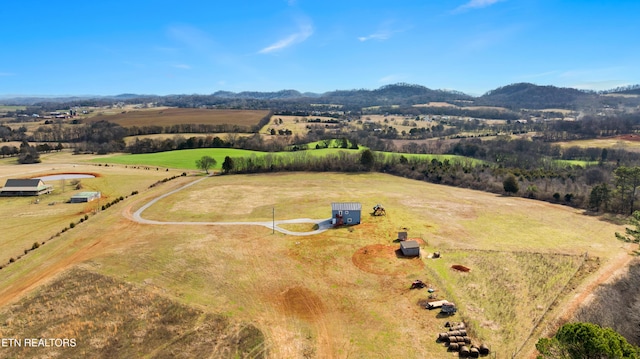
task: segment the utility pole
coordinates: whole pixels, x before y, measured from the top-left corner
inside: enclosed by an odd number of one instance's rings
[[[275,234],[275,207],[273,207],[272,210],[272,234]]]

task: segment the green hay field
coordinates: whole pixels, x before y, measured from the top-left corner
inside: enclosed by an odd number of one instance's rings
[[[112,163],[131,166],[148,166],[180,169],[197,170],[195,162],[203,156],[209,156],[214,158],[217,162],[213,169],[220,170],[226,156],[233,158],[243,157],[250,158],[254,156],[259,157],[270,155],[274,156],[297,157],[309,156],[312,157],[320,157],[345,153],[356,154],[363,150],[363,148],[355,150],[336,148],[312,149],[303,151],[287,152],[272,152],[274,153],[247,150],[223,148],[207,148],[203,149],[196,149],[172,151],[144,154],[123,154],[99,157],[92,160],[93,163]],[[401,154],[388,152],[377,152],[383,155],[385,159],[389,159],[394,156],[398,158],[402,155],[409,159],[424,159],[428,160],[437,159],[441,161],[448,160],[452,162],[458,161],[467,163],[480,164],[484,161],[456,155],[405,154]]]

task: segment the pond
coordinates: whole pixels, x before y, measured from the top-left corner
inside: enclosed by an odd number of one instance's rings
[[[44,181],[52,181],[59,180],[76,179],[95,178],[95,176],[90,174],[54,174],[56,175],[51,175],[39,177],[35,177]]]

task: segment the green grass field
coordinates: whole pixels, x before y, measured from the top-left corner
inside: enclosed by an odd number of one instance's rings
[[[598,164],[598,161],[575,160],[574,160],[554,160],[553,162],[559,165],[566,166],[578,166],[584,168],[591,166],[594,166]]]
[[[16,106],[0,105],[0,114],[6,114],[7,112],[11,112],[19,110],[23,110],[26,109],[26,106]]]
[[[196,149],[162,152],[146,154],[124,154],[100,157],[92,160],[95,163],[112,163],[133,166],[144,166],[196,170],[197,168],[195,162],[203,156],[209,156],[214,158],[217,163],[213,170],[219,170],[226,156],[233,158],[244,157],[249,158],[253,156],[260,157],[268,155],[291,157],[296,156],[306,156],[319,157],[331,155],[336,155],[340,153],[359,153],[363,148],[356,150],[333,148],[315,149],[302,151],[286,152],[272,152],[274,153],[247,150],[223,148],[207,148],[205,149]],[[483,163],[483,161],[456,155],[407,154],[402,154],[387,152],[380,152],[387,160],[394,156],[399,157],[402,155],[409,159],[425,159],[429,160],[436,159],[442,161],[446,160],[477,164]]]

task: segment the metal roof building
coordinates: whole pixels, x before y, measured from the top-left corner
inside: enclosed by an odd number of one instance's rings
[[[81,203],[93,201],[93,200],[101,198],[101,193],[99,192],[81,192],[72,196],[70,200],[71,203]]]
[[[334,226],[349,225],[353,225],[361,223],[361,211],[362,207],[361,203],[357,202],[335,202],[331,204],[332,208],[332,223]]]
[[[400,249],[403,255],[406,256],[419,256],[420,254],[420,247],[417,241],[413,240],[407,240],[400,243]]]
[[[53,186],[45,184],[41,179],[8,179],[6,182],[4,187],[0,189],[0,196],[38,196],[38,195],[51,193],[53,190]]]

